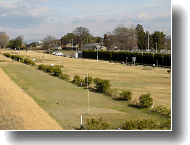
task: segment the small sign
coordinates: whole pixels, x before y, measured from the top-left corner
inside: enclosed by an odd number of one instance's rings
[[[54,66],[54,64],[51,64],[51,66]]]
[[[132,57],[132,60],[133,62],[136,61],[136,57]]]
[[[35,61],[35,59],[32,60]]]
[[[155,64],[152,65],[155,67]]]

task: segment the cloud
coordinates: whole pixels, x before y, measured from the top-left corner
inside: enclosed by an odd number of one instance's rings
[[[146,14],[141,14],[137,17],[142,18],[144,16],[146,16]]]
[[[74,19],[74,20],[70,22],[73,24],[77,24],[78,23],[82,24],[87,23],[94,23],[98,21],[95,19]]]

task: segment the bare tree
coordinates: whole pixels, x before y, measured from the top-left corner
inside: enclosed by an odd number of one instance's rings
[[[134,47],[135,44],[136,46],[138,42],[136,41],[138,41],[137,36],[137,32],[134,25],[132,23],[128,29],[128,33],[129,31],[130,36],[128,40],[128,44],[129,48],[133,49]]]
[[[48,49],[50,49],[48,48],[52,45],[55,45],[57,38],[53,36],[50,35],[46,36],[43,40],[43,48]]]
[[[119,25],[113,30],[112,34],[113,33],[115,39],[114,42],[117,47],[121,49],[125,50],[129,43],[129,42],[128,38],[129,39],[131,34],[129,29],[127,28],[123,25]]]
[[[9,44],[9,39],[10,39],[8,35],[6,35],[6,33],[2,31],[1,33],[0,31],[0,46],[5,48],[5,46]]]
[[[24,41],[24,37],[21,35],[18,36],[14,39],[16,40],[20,40],[23,45]]]
[[[79,36],[80,42],[81,47],[83,44],[84,39],[88,36],[90,35],[90,30],[84,27],[76,27],[78,28],[74,29],[73,33],[78,36]]]

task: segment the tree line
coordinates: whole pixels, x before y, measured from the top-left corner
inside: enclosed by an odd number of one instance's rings
[[[115,48],[119,48],[121,50],[129,50],[134,48],[134,45],[138,45],[138,49],[147,49],[148,47],[148,34],[149,36],[149,48],[156,48],[156,46],[158,50],[163,49],[171,49],[171,38],[167,38],[165,34],[163,32],[155,31],[151,34],[146,31],[145,33],[143,26],[137,23],[136,28],[134,25],[130,25],[128,28],[124,25],[119,25],[114,28],[115,29],[103,35],[103,39],[99,36],[94,36],[91,34],[89,29],[84,27],[78,27],[71,32],[66,34],[59,39],[51,35],[46,36],[43,40],[43,46],[41,46],[45,49],[48,49],[53,46],[61,46],[66,45],[69,43],[74,45],[72,46],[78,45],[79,48],[83,48],[83,45],[93,43],[99,43],[100,45],[104,45],[109,50],[111,50]],[[10,40],[9,41],[9,36],[4,33],[6,32],[0,32],[0,47],[5,48],[5,47],[16,48],[21,47],[24,42],[24,37],[20,35],[14,39]],[[33,47],[37,46],[34,42]]]

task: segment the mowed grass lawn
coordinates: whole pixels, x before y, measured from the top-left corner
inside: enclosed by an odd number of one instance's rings
[[[77,87],[76,85],[66,82],[41,71],[36,69],[35,67],[30,66],[20,63],[16,63],[12,64],[8,63],[2,67],[3,69],[10,78],[22,88],[28,88],[23,90],[34,99],[41,108],[42,108],[53,118],[62,126],[66,125],[72,129],[76,129],[80,127],[80,119],[83,114],[83,123],[85,124],[87,118],[98,118],[103,117],[104,120],[111,125],[111,128],[117,128],[123,123],[128,120],[139,119],[152,119],[159,122],[166,119],[154,114],[149,114],[146,109],[139,109],[133,108],[128,106],[126,102],[119,101],[115,101],[111,98],[98,93],[90,92],[89,95],[90,101],[89,105],[90,107],[88,112],[88,102],[87,91],[85,88]],[[88,73],[92,74],[92,68],[89,61],[80,60],[82,64],[84,68],[89,67],[90,72]],[[66,64],[70,62],[68,61],[73,61],[77,62],[78,60],[71,59],[67,58],[61,60]],[[72,72],[73,76],[76,73],[82,74],[82,70],[77,72]],[[68,69],[64,70],[68,73],[70,71],[67,65],[63,65]],[[106,77],[106,73],[103,73],[102,77],[108,78],[110,77]],[[111,66],[106,68],[116,66],[111,64],[105,64]],[[84,74],[88,72],[80,66],[79,67],[84,70]],[[153,76],[158,76],[158,74],[154,73],[153,72]],[[97,66],[93,69],[98,69],[99,67]],[[143,91],[138,94],[145,93],[145,91]],[[112,84],[115,82],[112,79]],[[150,85],[150,82],[145,83]],[[87,66],[84,65],[85,61]],[[103,62],[97,63],[104,64]],[[57,59],[57,57],[51,59]],[[130,82],[126,81],[128,84]],[[116,83],[118,85],[120,82]],[[131,85],[135,86],[134,84]]]
[[[63,65],[62,71],[70,76],[72,81],[74,75],[79,75],[83,79],[88,74],[94,78],[97,77],[110,80],[112,89],[117,89],[120,91],[125,90],[132,91],[133,95],[133,99],[138,99],[141,94],[150,93],[154,101],[155,106],[161,105],[170,109],[171,107],[171,74],[168,74],[167,71],[169,69],[163,68],[144,67],[142,66],[128,66],[124,64],[114,63],[110,63],[107,61],[101,61],[85,59],[79,59],[56,56],[49,54],[43,54],[35,52],[31,52],[19,51],[19,55],[26,57],[28,56],[31,60],[35,57],[36,64],[39,65],[41,64],[48,65],[52,64],[57,65]]]

